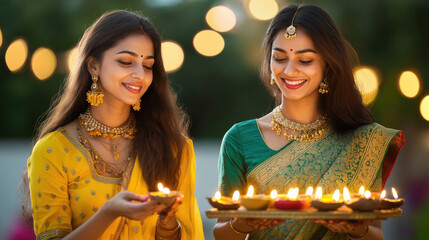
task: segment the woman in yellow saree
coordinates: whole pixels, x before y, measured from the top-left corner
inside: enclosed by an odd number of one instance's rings
[[[280,104],[270,113],[260,118],[237,123],[224,135],[219,158],[219,190],[225,195],[231,196],[236,189],[245,194],[249,185],[253,185],[257,193],[269,194],[273,189],[285,193],[291,188],[299,188],[302,192],[309,187],[321,186],[327,194],[346,186],[356,193],[361,185],[372,191],[381,191],[384,186],[404,141],[403,133],[397,130],[386,128],[374,122],[373,116],[363,104],[354,82],[351,60],[347,52],[348,46],[328,14],[318,7],[310,5],[297,6],[291,5],[280,11],[272,21],[265,36],[264,47],[265,57],[260,78]],[[216,239],[307,239],[382,239],[381,221],[328,221],[248,219],[219,219],[213,231]]]
[[[38,140],[28,161],[28,174],[34,229],[38,239],[160,239],[204,239],[200,215],[194,194],[195,184],[195,159],[192,141],[186,137],[187,127],[184,114],[176,104],[174,94],[170,88],[161,57],[161,39],[156,29],[147,19],[138,14],[122,10],[104,13],[92,26],[87,29],[78,46],[76,63],[67,80],[66,85],[39,130]],[[171,189],[181,193],[170,206],[148,199],[148,191],[157,191],[158,182]]]

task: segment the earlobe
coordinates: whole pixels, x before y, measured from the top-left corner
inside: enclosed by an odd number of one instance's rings
[[[99,65],[95,58],[94,58],[91,56],[89,56],[86,61],[87,68],[91,75],[94,76],[94,75],[96,76],[100,75],[98,73],[99,69]]]

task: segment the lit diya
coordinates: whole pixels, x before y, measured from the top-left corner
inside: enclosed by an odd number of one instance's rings
[[[343,201],[340,200],[340,191],[337,189],[332,195],[328,194],[324,195],[322,193],[322,188],[318,187],[316,191],[315,197],[316,198],[311,201],[311,206],[319,210],[320,211],[332,211],[337,209],[341,206],[343,205]],[[348,189],[347,191],[346,195],[347,193],[348,195]]]
[[[398,195],[395,189],[395,188],[392,187],[392,194],[394,198],[395,199],[387,199],[386,196],[386,190],[383,190],[380,195],[380,203],[377,209],[391,209],[398,208],[405,203],[403,198],[398,199]]]
[[[250,185],[248,189],[248,191],[246,195],[241,196],[241,205],[245,207],[246,209],[251,210],[262,210],[268,208],[271,202],[271,198],[270,197],[263,194],[254,195],[254,189],[252,185]]]
[[[361,189],[358,197],[354,197],[350,198],[348,196],[344,196],[344,200],[346,205],[347,206],[355,211],[372,211],[378,207],[380,203],[380,199],[374,196],[373,197],[371,192],[367,190],[364,191],[363,196],[361,193]]]
[[[163,183],[158,183],[158,190],[160,191],[154,192],[149,192],[149,196],[151,200],[157,201],[164,204],[168,205],[168,206],[172,204],[177,197],[179,196],[179,192],[177,191],[171,191],[167,188],[164,188],[162,184]]]
[[[239,208],[240,207],[239,198],[239,192],[238,190],[234,192],[233,197],[221,196],[221,192],[217,191],[214,197],[210,198],[211,197],[207,197],[205,198],[209,201],[210,205],[219,210],[235,210]]]
[[[310,195],[306,195],[308,194],[308,190],[307,189],[307,194],[303,196],[299,196],[299,188],[290,188],[286,196],[280,195],[276,199],[274,204],[277,209],[286,210],[298,210],[303,209],[309,207],[310,199]],[[312,187],[311,190],[312,192]]]

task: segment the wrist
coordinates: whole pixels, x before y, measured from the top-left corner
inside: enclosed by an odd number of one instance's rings
[[[158,220],[157,222],[156,231],[156,235],[157,239],[161,240],[168,239],[175,239],[176,236],[180,233],[181,227],[180,222],[178,222],[175,218],[175,226],[173,227],[168,227],[164,225]]]
[[[369,224],[368,226],[367,224],[365,229],[361,230],[358,232],[353,232],[347,233],[347,235],[349,238],[350,239],[358,239],[362,238],[366,235],[368,234],[369,230]]]
[[[247,222],[239,220],[240,219],[230,219],[229,224],[231,229],[235,232],[242,235],[246,235],[254,230],[254,229],[247,224]]]

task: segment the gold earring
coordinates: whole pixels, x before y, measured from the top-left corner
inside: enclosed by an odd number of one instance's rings
[[[141,99],[139,99],[136,103],[132,105],[133,109],[133,110],[138,111],[140,110]]]
[[[271,74],[271,78],[270,83],[271,85],[275,85],[275,79],[273,74]]]
[[[329,87],[328,83],[327,78],[324,78],[321,83],[320,85],[319,92],[319,93],[324,94],[328,93],[329,91]]]
[[[87,101],[90,105],[94,106],[98,106],[99,104],[103,103],[103,99],[104,95],[98,88],[97,82],[98,80],[98,76],[92,76],[93,84],[92,82],[90,91],[87,92]]]

